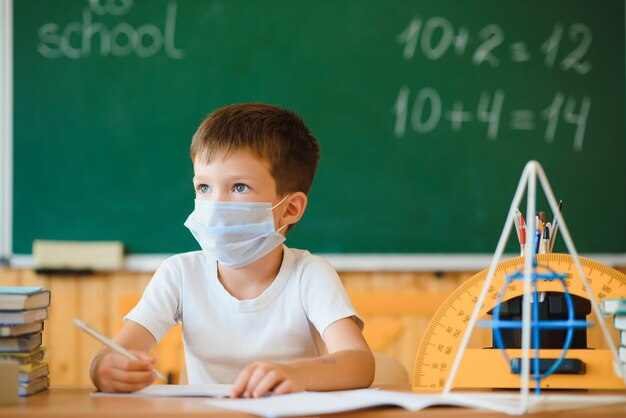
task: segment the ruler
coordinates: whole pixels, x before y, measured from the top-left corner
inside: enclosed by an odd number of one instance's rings
[[[430,321],[417,349],[413,370],[412,383],[413,390],[417,392],[440,392],[444,387],[471,315],[490,269],[485,269],[473,276],[457,288],[442,304]],[[512,373],[499,349],[469,347],[465,351],[454,381],[453,388],[520,388],[520,376]],[[613,371],[613,356],[609,349],[599,347],[588,349],[569,349],[565,358],[579,358],[587,365],[585,375],[552,375],[541,381],[541,388],[576,389],[624,389],[624,382]],[[603,298],[626,297],[626,275],[606,265],[580,256],[580,261],[597,303]],[[490,288],[480,311],[479,318],[486,319],[485,315],[493,308],[502,292],[502,302],[523,294],[523,282],[514,281],[504,290],[506,276],[524,268],[524,257],[518,257],[498,263]],[[537,263],[567,276],[565,284],[569,293],[589,299],[572,257],[566,254],[549,253],[537,255]],[[564,292],[563,284],[556,280],[551,282],[538,281],[538,291]],[[559,358],[561,349],[541,349],[540,358]],[[506,349],[510,358],[520,357],[520,349]],[[587,319],[595,323],[597,319],[593,313]],[[530,387],[535,387],[531,378]]]

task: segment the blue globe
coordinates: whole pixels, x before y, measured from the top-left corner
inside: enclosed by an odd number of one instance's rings
[[[576,330],[592,326],[592,324],[583,319],[577,319],[575,305],[571,295],[568,291],[566,283],[567,275],[558,273],[547,266],[534,263],[531,273],[531,318],[530,323],[532,356],[530,373],[535,382],[535,393],[539,396],[541,389],[540,382],[558,370],[561,372],[571,366],[570,362],[565,357],[572,344]],[[508,333],[515,329],[519,335],[524,324],[521,319],[502,319],[503,299],[505,292],[514,281],[524,281],[523,269],[506,276],[505,282],[498,295],[495,306],[492,311],[492,321],[479,321],[478,326],[492,328],[494,346],[498,348],[514,373],[521,374],[521,359],[510,359],[505,349],[511,347],[504,343],[503,333]],[[538,291],[538,281],[560,281],[563,291],[561,300],[565,300],[566,314],[564,319],[542,319],[540,313],[540,303],[546,294]],[[562,342],[561,353],[559,359],[540,359],[539,354],[539,348],[547,348],[541,339],[542,331],[554,331],[559,330],[565,334]]]

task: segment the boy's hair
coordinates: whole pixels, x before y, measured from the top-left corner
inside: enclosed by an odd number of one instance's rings
[[[249,150],[260,159],[268,161],[270,165],[270,172],[276,183],[276,193],[280,195],[300,191],[308,195],[320,157],[319,144],[301,118],[294,113],[276,106],[259,103],[234,104],[215,110],[205,118],[193,136],[190,153],[193,162],[197,156],[208,163],[218,152],[226,155],[230,152],[244,149]]]

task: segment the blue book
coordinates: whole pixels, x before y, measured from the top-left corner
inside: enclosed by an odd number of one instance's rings
[[[50,291],[39,287],[0,286],[0,311],[18,311],[49,307],[50,303]]]
[[[11,311],[0,311],[0,326],[4,327],[6,325],[15,325],[24,324],[41,321],[47,319],[48,315],[48,311],[47,308],[40,308],[36,309],[23,310]]]

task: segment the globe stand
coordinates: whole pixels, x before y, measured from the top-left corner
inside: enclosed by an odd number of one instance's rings
[[[499,296],[501,298],[507,287],[512,281],[522,281],[524,290],[521,303],[521,320],[500,319],[501,303],[495,304],[493,321],[486,321],[481,325],[492,327],[496,345],[504,355],[507,365],[521,377],[519,396],[516,401],[507,400],[500,402],[494,399],[481,402],[482,407],[511,414],[522,414],[528,412],[538,403],[543,401],[540,390],[540,381],[563,365],[563,360],[572,341],[575,330],[588,327],[588,322],[575,318],[574,304],[567,290],[563,276],[544,266],[537,265],[535,245],[525,245],[524,250],[524,265],[523,269],[507,277],[506,282]],[[442,393],[446,396],[452,396],[451,391],[455,377],[472,333],[477,323],[480,310],[484,303],[498,264],[501,259],[514,224],[515,209],[519,206],[525,192],[527,199],[527,231],[536,231],[536,185],[538,177],[551,209],[559,226],[564,241],[580,276],[593,313],[597,319],[602,318],[602,314],[590,288],[589,282],[582,267],[579,256],[544,171],[538,161],[530,161],[525,166],[512,202],[485,281],[467,326]],[[567,306],[567,318],[563,320],[549,321],[541,320],[539,304],[541,293],[536,290],[538,280],[558,280],[563,284],[565,301]],[[539,353],[541,330],[556,329],[565,330],[566,337],[560,359],[550,362],[542,362]],[[521,331],[521,359],[509,359],[504,350],[505,346],[502,336],[503,330],[514,329]],[[597,320],[605,341],[613,356],[615,373],[619,375],[626,385],[626,371],[619,361],[617,351],[605,321]],[[529,394],[531,374],[531,359],[533,363],[532,373],[535,384],[535,396],[531,398]],[[534,351],[534,359],[530,356],[531,345]]]

